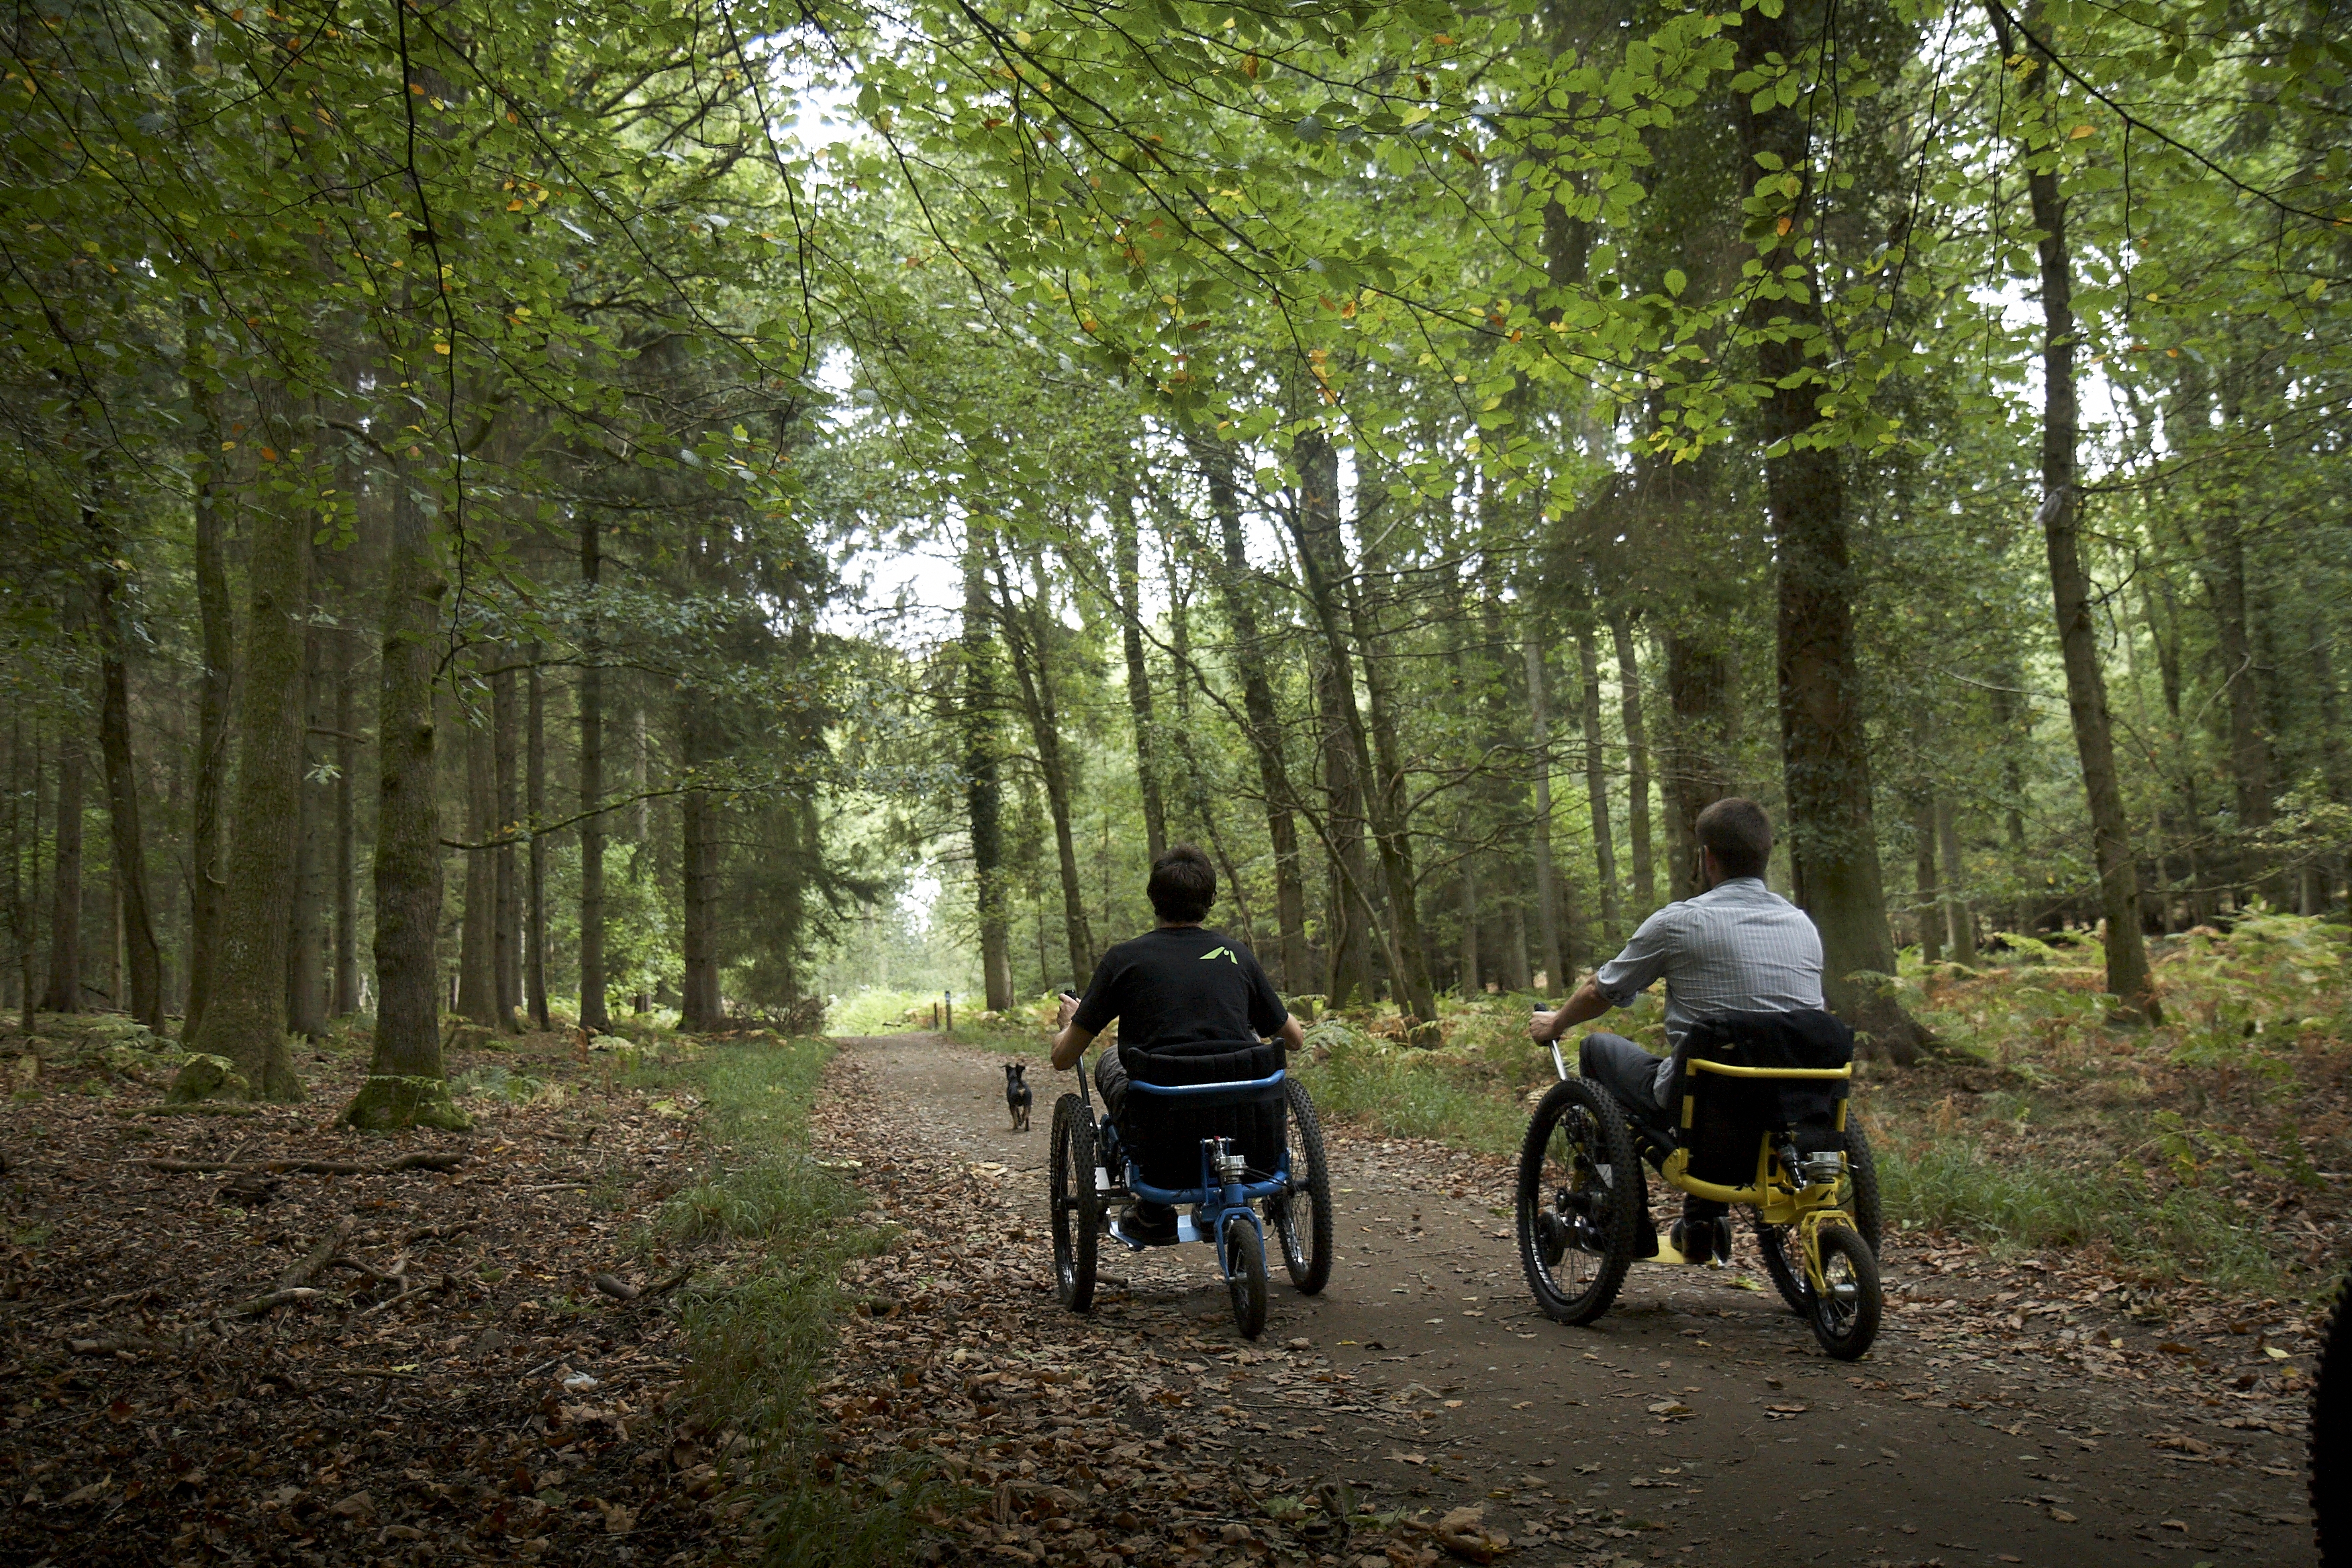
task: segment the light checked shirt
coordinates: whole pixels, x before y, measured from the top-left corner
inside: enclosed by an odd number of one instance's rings
[[[1620,953],[1600,968],[1593,979],[1597,989],[1613,1006],[1623,1007],[1661,977],[1666,981],[1664,1026],[1670,1047],[1676,1050],[1699,1019],[1736,1012],[1785,1012],[1822,1008],[1823,952],[1818,931],[1805,912],[1769,890],[1759,878],[1729,878],[1704,894],[1663,907],[1646,919]]]

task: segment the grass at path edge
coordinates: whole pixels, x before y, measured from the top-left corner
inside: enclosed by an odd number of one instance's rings
[[[691,1359],[688,1389],[697,1417],[713,1434],[732,1429],[751,1441],[733,1458],[730,1483],[750,1489],[765,1539],[761,1561],[774,1568],[866,1568],[912,1561],[924,1531],[913,1511],[941,1495],[940,1485],[919,1472],[887,1479],[899,1491],[849,1490],[820,1479],[814,1462],[822,1451],[811,1394],[835,1347],[839,1319],[850,1303],[838,1284],[844,1264],[886,1247],[889,1234],[856,1222],[870,1200],[812,1153],[808,1119],[834,1047],[821,1039],[792,1039],[780,1044],[716,1045],[688,1063],[659,1070],[662,1080],[692,1087],[703,1099],[711,1164],[700,1180],[673,1195],[658,1213],[655,1228],[681,1240],[703,1240],[723,1233],[740,1246],[725,1283],[689,1297],[682,1319]]]

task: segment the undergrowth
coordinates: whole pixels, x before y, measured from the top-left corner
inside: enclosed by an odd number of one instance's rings
[[[735,1431],[751,1440],[734,1480],[760,1495],[757,1515],[767,1531],[764,1562],[781,1568],[855,1568],[908,1562],[921,1531],[913,1512],[940,1493],[940,1484],[918,1474],[889,1478],[898,1492],[851,1491],[818,1479],[811,1461],[819,1449],[811,1394],[835,1341],[835,1321],[847,1303],[838,1284],[844,1264],[882,1249],[887,1234],[856,1223],[868,1200],[812,1153],[807,1121],[831,1047],[821,1040],[795,1039],[778,1044],[719,1045],[666,1073],[667,1088],[701,1100],[706,1134],[716,1157],[702,1180],[673,1195],[656,1217],[656,1228],[677,1239],[707,1241],[723,1236],[743,1248],[724,1286],[689,1297],[683,1317],[692,1361],[688,1391],[698,1420],[713,1432]]]

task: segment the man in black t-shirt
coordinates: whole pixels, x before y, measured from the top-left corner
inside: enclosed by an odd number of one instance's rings
[[[1065,1071],[1077,1063],[1090,1042],[1115,1019],[1120,1024],[1120,1050],[1106,1050],[1097,1060],[1095,1081],[1113,1119],[1122,1118],[1129,1077],[1120,1053],[1214,1045],[1234,1047],[1272,1037],[1295,1049],[1304,1042],[1302,1030],[1246,946],[1202,924],[1216,893],[1215,871],[1204,854],[1192,846],[1179,844],[1154,859],[1147,891],[1160,922],[1153,931],[1111,948],[1100,961],[1083,1000],[1064,999],[1052,1053],[1053,1067]],[[1128,1220],[1145,1240],[1173,1237],[1174,1214],[1160,1205],[1139,1204]]]

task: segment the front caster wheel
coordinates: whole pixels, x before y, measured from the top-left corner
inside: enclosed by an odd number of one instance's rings
[[[1237,1215],[1226,1220],[1220,1244],[1236,1325],[1244,1339],[1255,1340],[1261,1336],[1265,1323],[1268,1280],[1263,1241],[1257,1227]]]
[[[1053,1121],[1049,1187],[1056,1296],[1063,1306],[1080,1313],[1089,1309],[1095,1289],[1102,1205],[1095,1177],[1097,1161],[1095,1130],[1087,1105],[1075,1094],[1065,1094],[1057,1101]]]
[[[1849,1361],[1860,1358],[1870,1348],[1880,1325],[1883,1303],[1877,1262],[1862,1237],[1843,1226],[1824,1226],[1817,1235],[1822,1288],[1813,1294],[1809,1321],[1818,1342],[1833,1358]]]

